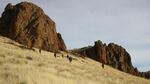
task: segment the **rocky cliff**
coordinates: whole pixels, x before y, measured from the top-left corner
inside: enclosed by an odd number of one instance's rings
[[[145,78],[150,79],[150,71],[146,71],[148,72],[142,72],[142,74]]]
[[[140,72],[139,72],[137,68],[133,67],[131,60],[131,58],[128,52],[122,47],[116,44],[112,43],[111,43],[107,45],[104,42],[104,44],[99,40],[100,41],[96,41],[94,45],[94,46],[85,47],[80,49],[76,49],[71,52],[76,53],[77,53],[95,60],[100,62],[111,66],[121,71],[132,74],[138,76],[143,76],[144,78],[144,74]]]
[[[60,50],[66,50],[66,47],[64,42],[61,36],[61,34],[57,33],[56,30],[55,22],[45,14],[41,8],[37,6],[32,3],[26,2],[21,2],[21,3],[14,5],[10,4],[10,3],[6,6],[4,11],[0,20],[0,34],[4,36],[8,37],[16,41],[29,47],[29,48],[34,47],[54,52]]]

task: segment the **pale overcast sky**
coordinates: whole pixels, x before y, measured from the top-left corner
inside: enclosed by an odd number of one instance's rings
[[[149,36],[150,38],[150,0],[26,0],[32,2],[36,4],[42,8],[45,12],[51,18],[56,22],[57,30],[57,31],[61,33],[64,39],[66,44],[69,49],[73,48],[77,48],[89,45],[93,45],[94,41],[99,40],[103,41],[103,42],[109,44],[107,43],[113,42],[122,46],[130,53],[132,60],[133,65],[136,67],[141,71],[145,71],[150,70],[150,41]],[[2,13],[7,3],[11,3],[14,5],[24,0],[0,0],[0,14]]]

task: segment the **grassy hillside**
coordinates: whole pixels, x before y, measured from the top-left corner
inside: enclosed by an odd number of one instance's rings
[[[82,58],[71,55],[74,59],[70,64],[69,60],[66,57],[62,57],[61,54],[57,54],[58,57],[54,58],[54,53],[44,51],[40,54],[36,48],[35,51],[26,49],[22,47],[23,46],[7,38],[3,37],[0,36],[0,84],[150,84],[150,81],[146,79],[138,77],[133,76],[119,71],[107,66],[105,66],[104,70],[101,66],[101,64],[92,60],[87,58],[83,59]],[[65,55],[66,56],[65,52],[61,52]]]

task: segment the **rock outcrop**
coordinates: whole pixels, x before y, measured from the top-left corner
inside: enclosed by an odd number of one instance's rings
[[[58,42],[59,50],[66,51],[66,48],[65,43],[60,33],[57,33]]]
[[[10,3],[6,6],[5,11],[4,11],[0,20],[0,34],[4,36],[8,37],[16,41],[29,47],[29,48],[34,47],[42,49],[49,51],[55,52],[59,50],[66,50],[66,47],[64,42],[60,34],[56,32],[56,29],[55,22],[45,14],[41,8],[37,6],[32,3],[26,2],[21,2],[21,3],[14,5],[10,4]]]
[[[72,52],[80,54],[84,56],[86,56],[90,58],[100,62],[111,66],[115,68],[120,70],[121,71],[132,74],[138,76],[142,76],[142,75],[138,70],[138,69],[133,67],[131,60],[131,58],[128,52],[122,47],[116,44],[112,43],[111,43],[107,45],[104,42],[104,44],[100,41],[96,41],[94,46],[87,47],[79,49],[73,50]]]
[[[140,76],[146,77],[144,78],[150,79],[150,71],[146,71],[148,72],[144,72],[140,73],[143,75]]]

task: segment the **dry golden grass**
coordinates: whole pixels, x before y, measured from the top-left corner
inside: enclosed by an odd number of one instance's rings
[[[119,71],[107,66],[106,65],[104,69],[101,68],[101,64],[92,60],[87,58],[85,59],[79,58],[81,57],[76,57],[72,55],[71,56],[77,60],[75,60],[71,61],[73,62],[71,64],[68,59],[65,57],[61,57],[61,54],[56,54],[60,57],[54,57],[54,53],[44,51],[40,54],[36,48],[35,51],[20,48],[21,45],[7,38],[3,37],[0,36],[0,84],[150,84],[150,80],[149,80],[142,78],[133,76]],[[66,56],[66,52],[61,52],[64,53]]]

